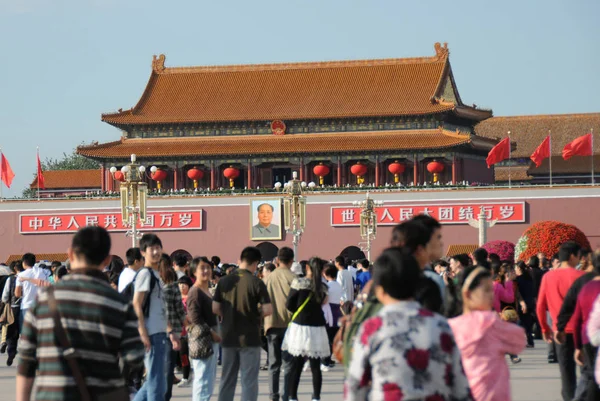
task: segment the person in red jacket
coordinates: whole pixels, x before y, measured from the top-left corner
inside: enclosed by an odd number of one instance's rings
[[[543,276],[538,297],[536,312],[542,329],[542,334],[545,341],[549,343],[553,340],[558,315],[567,292],[575,280],[585,273],[575,269],[580,259],[581,246],[571,240],[561,245],[559,252],[560,267],[547,273]],[[570,321],[563,333],[556,337],[556,348],[562,384],[562,396],[564,401],[571,401],[575,395],[576,381],[576,367],[574,359],[575,348],[573,339],[574,327]],[[553,327],[549,326],[547,320],[547,312],[549,312]]]

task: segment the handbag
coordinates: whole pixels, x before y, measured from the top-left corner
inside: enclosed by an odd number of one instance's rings
[[[0,317],[0,325],[4,325],[8,326],[12,325],[15,321],[15,317],[13,309],[12,300],[12,295],[14,291],[15,282],[16,280],[16,276],[12,281],[9,277],[9,293],[10,291],[9,299],[7,303],[3,303],[2,310]]]
[[[519,319],[517,311],[511,306],[507,306],[502,310],[501,315],[502,320],[513,323],[516,323]]]
[[[208,358],[214,354],[211,328],[206,324],[194,324],[188,327],[188,339],[189,357],[192,359],[204,359]]]
[[[60,345],[63,349],[63,356],[67,363],[78,388],[82,401],[130,401],[129,391],[123,386],[98,394],[91,395],[87,386],[83,375],[77,360],[77,354],[76,349],[72,348],[64,328],[61,323],[60,314],[57,307],[57,303],[54,294],[54,287],[49,287],[47,291],[48,303],[48,307],[54,323],[54,333]]]

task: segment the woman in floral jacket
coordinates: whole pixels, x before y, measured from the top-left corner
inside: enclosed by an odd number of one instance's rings
[[[365,321],[355,339],[352,357],[344,390],[344,396],[346,401],[368,400],[400,401],[404,400],[447,401],[472,400],[468,383],[462,368],[460,354],[456,346],[451,329],[444,318],[423,308],[414,299],[414,293],[422,273],[415,259],[403,250],[397,248],[385,250],[375,263],[374,276],[375,295],[384,306],[377,316]]]

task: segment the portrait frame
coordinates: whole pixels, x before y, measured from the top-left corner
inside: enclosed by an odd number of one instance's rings
[[[253,199],[250,201],[249,226],[249,233],[251,241],[282,240],[283,219],[281,198],[262,198],[258,199]],[[265,204],[271,206],[272,210],[272,218],[269,227],[260,226],[259,219],[259,213],[258,208]]]

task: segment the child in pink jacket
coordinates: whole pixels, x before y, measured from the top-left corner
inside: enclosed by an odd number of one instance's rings
[[[505,354],[517,354],[522,351],[526,344],[526,339],[524,329],[514,324],[501,320],[498,313],[493,310],[495,288],[491,273],[486,269],[480,267],[465,269],[464,280],[462,284],[463,309],[463,315],[448,320],[454,334],[456,343],[461,352],[463,365],[475,401],[511,401],[509,369],[505,359]]]

